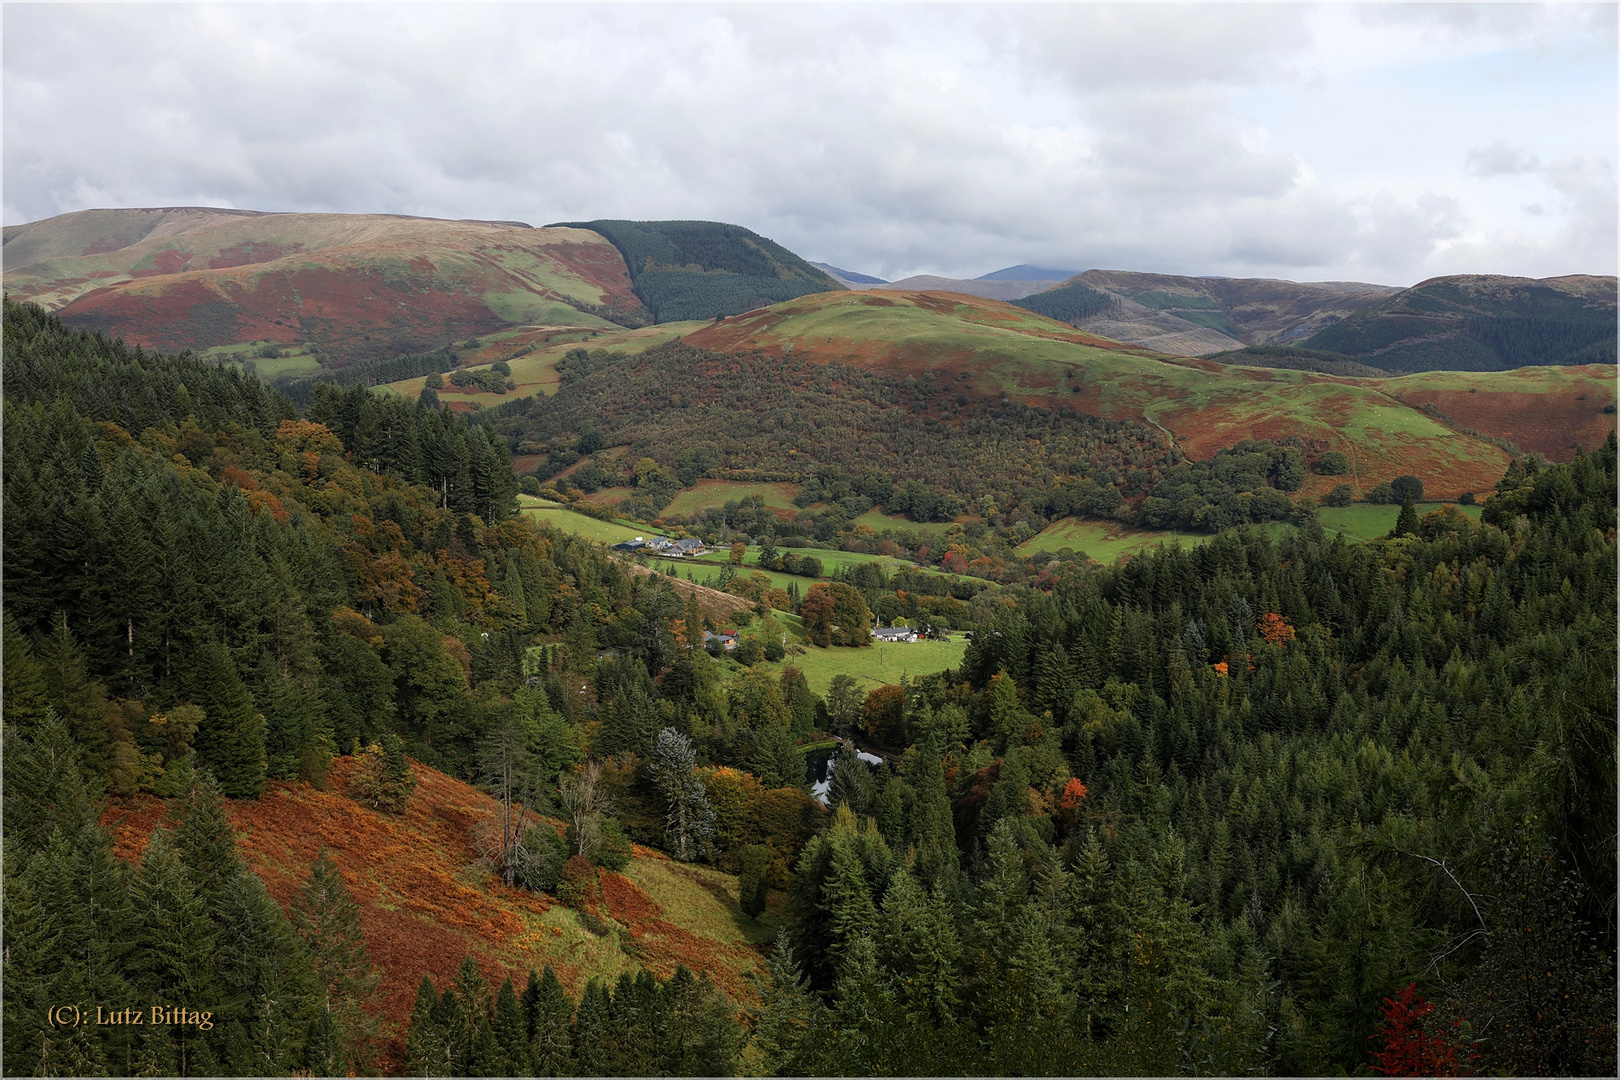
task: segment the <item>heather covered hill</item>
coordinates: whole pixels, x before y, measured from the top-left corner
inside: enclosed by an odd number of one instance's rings
[[[57,311],[68,325],[163,349],[213,350],[241,360],[273,354],[303,358],[309,368],[438,349],[462,338],[518,326],[565,326],[608,330],[649,321],[616,250],[596,234],[576,229],[533,229],[519,223],[445,221],[384,215],[278,214],[187,208],[183,209],[86,211],[5,229],[5,285],[11,296]]]

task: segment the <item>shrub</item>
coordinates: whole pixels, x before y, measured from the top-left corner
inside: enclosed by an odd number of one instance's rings
[[[611,871],[622,871],[630,862],[632,855],[632,845],[616,818],[604,818],[600,825],[601,841],[596,857],[597,864]]]
[[[740,851],[741,869],[739,880],[739,897],[741,911],[751,919],[757,919],[765,910],[768,893],[770,867],[774,856],[769,848],[757,844],[747,846]]]
[[[1464,492],[1459,497],[1457,502],[1461,505],[1474,505],[1476,501],[1475,493],[1471,492]]]
[[[1334,486],[1329,493],[1322,497],[1322,505],[1332,507],[1340,507],[1349,506],[1352,501],[1352,490],[1350,485],[1342,483]]]
[[[580,908],[595,902],[599,895],[596,868],[581,855],[573,855],[565,863],[556,893],[558,899],[569,907]]]
[[[1326,475],[1330,476],[1343,475],[1349,471],[1349,461],[1347,455],[1338,451],[1327,451],[1322,454],[1317,463],[1316,470],[1320,475]]]
[[[550,825],[538,824],[529,827],[523,834],[522,845],[527,857],[521,860],[517,871],[516,884],[534,891],[557,893],[568,857],[568,848],[565,842]]]

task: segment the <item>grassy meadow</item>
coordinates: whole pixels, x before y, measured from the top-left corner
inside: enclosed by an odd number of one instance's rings
[[[1074,518],[1070,517],[1054,522],[1041,532],[1018,546],[1015,551],[1024,557],[1045,552],[1057,552],[1066,548],[1085,555],[1097,562],[1108,565],[1125,556],[1165,544],[1198,544],[1208,540],[1209,534],[1178,531],[1138,530],[1117,522]]]

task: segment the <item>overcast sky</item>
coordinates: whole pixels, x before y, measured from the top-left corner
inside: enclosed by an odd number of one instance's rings
[[[553,221],[604,218],[726,220],[760,231],[808,258],[893,279],[919,272],[972,277],[1012,264],[1408,284],[1442,273],[1481,272],[1538,276],[1616,272],[1616,5],[968,5],[119,5],[5,4],[3,221],[11,225],[84,208],[183,205]]]

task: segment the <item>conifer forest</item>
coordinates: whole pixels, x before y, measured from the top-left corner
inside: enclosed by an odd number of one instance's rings
[[[1196,464],[1162,451],[1149,515],[1217,532],[1195,547],[1162,546],[1113,566],[1061,559],[956,605],[973,630],[960,666],[873,689],[730,660],[703,635],[731,624],[707,591],[517,512],[518,481],[499,419],[329,381],[301,387],[298,401],[229,366],[69,330],[38,306],[4,305],[4,1073],[17,1076],[1288,1075],[1613,1075],[1616,1063],[1616,438],[1561,463],[1516,456],[1477,515],[1406,506],[1390,535],[1359,544],[1327,535],[1310,502],[1192,521],[1222,470],[1305,472],[1296,453],[1268,444]],[[478,826],[479,864],[443,868],[467,889],[543,895],[588,929],[608,921],[602,898],[639,859],[723,870],[738,923],[780,920],[748,986],[724,982],[701,956],[596,975],[545,962],[496,970],[471,953],[419,971],[368,940],[365,905],[325,850],[293,868],[299,884],[276,896],[254,868],[232,810],[290,789],[340,790],[377,820],[401,821],[437,773],[478,788],[495,811]],[[910,579],[839,569],[832,581],[735,604],[755,626],[802,619],[830,651],[857,651],[873,616],[906,601]],[[1050,434],[1043,414],[1020,452],[1124,469],[1152,432],[1091,417]],[[563,391],[532,427],[579,428],[617,379],[650,380],[646,366],[567,373]],[[938,477],[903,462],[917,498],[985,496],[948,463],[1000,438],[989,414],[936,457]],[[884,431],[884,400],[840,389],[834,431]],[[680,417],[651,413],[598,418],[649,443],[681,434]],[[800,423],[796,360],[751,369]],[[689,262],[626,232],[638,283]],[[150,806],[154,827],[133,847],[115,833],[110,807]],[[385,975],[418,987],[407,1017],[381,1008]],[[831,753],[825,803],[810,795],[806,761]],[[692,351],[692,363],[741,367],[741,360]],[[715,314],[670,303],[659,319]]]

